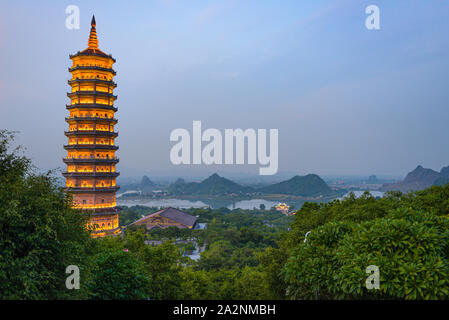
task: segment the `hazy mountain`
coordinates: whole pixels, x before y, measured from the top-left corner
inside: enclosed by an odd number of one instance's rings
[[[441,186],[449,183],[449,166],[445,167],[443,167],[440,172],[440,176],[439,178],[435,180],[434,185],[439,185]]]
[[[310,174],[303,176],[295,176],[291,179],[274,184],[256,190],[263,193],[274,194],[283,194],[303,196],[317,196],[321,195],[325,196],[330,195],[334,193],[326,183],[318,175],[314,174]]]
[[[389,183],[383,184],[380,190],[383,191],[397,190],[403,192],[414,190],[421,190],[427,188],[431,186],[441,177],[440,173],[431,169],[424,168],[419,164],[414,170],[408,173],[404,180],[397,182],[393,183]]]
[[[154,187],[154,183],[148,178],[149,177],[145,175],[145,176],[142,177],[141,184],[142,187]]]
[[[449,178],[449,166],[445,167],[443,167],[440,172],[440,176],[444,178]]]
[[[128,191],[134,190],[138,191],[142,191],[144,193],[149,193],[156,188],[156,185],[150,180],[148,176],[147,177],[146,175],[141,178],[140,182],[134,183],[121,183],[121,187],[120,190],[122,193]]]
[[[251,187],[241,185],[222,177],[217,174],[214,174],[201,182],[184,183],[183,181],[178,181],[170,186],[169,191],[174,194],[181,195],[217,195],[242,194],[255,192],[267,194],[281,194],[301,196],[317,196],[321,195],[326,196],[334,194],[336,193],[317,175],[311,174],[304,176],[295,176],[291,179],[256,189]]]
[[[169,188],[170,192],[175,194],[198,195],[223,195],[235,193],[236,194],[241,194],[253,192],[253,188],[240,185],[232,181],[225,178],[221,177],[217,174],[213,174],[204,180],[200,182],[196,182],[184,183],[178,179],[176,183],[172,184]]]
[[[174,185],[180,185],[185,184],[185,180],[182,178],[178,178],[174,183]]]
[[[442,186],[449,183],[449,177],[441,177],[437,179],[436,179],[434,183],[432,184],[435,185]]]
[[[371,184],[375,184],[379,183],[379,181],[376,175],[371,175],[366,182],[366,183]]]

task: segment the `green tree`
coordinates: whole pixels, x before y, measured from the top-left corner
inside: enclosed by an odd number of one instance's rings
[[[235,294],[234,299],[249,300],[257,300],[270,299],[271,295],[266,277],[266,273],[256,268],[252,267],[246,266],[241,271],[240,275],[236,278],[235,283]]]
[[[313,230],[305,243],[301,244],[296,248],[283,269],[282,273],[287,284],[287,295],[291,298],[301,298],[312,299],[317,291],[320,298],[333,299],[447,299],[449,295],[449,266],[448,262],[449,234],[449,218],[407,208],[395,209],[383,218],[358,223],[350,222],[330,222]],[[365,270],[368,265],[377,265],[380,269],[380,290],[368,290],[365,285],[366,275]]]
[[[142,299],[149,298],[150,294],[148,290],[150,282],[150,278],[144,271],[143,263],[135,256],[131,252],[127,252],[122,249],[110,249],[99,253],[94,258],[95,266],[91,280],[88,285],[90,290],[90,299],[112,300],[123,300]]]
[[[180,260],[179,249],[170,242],[164,242],[163,244],[155,247],[147,246],[144,252],[143,259],[145,263],[145,270],[151,277],[151,282],[149,286],[149,290],[151,299],[165,300],[168,299],[178,299],[181,295],[180,291],[182,266],[179,264]]]
[[[288,258],[287,250],[283,247],[277,248],[268,247],[264,252],[259,254],[258,258],[259,258],[261,268],[265,274],[265,277],[270,295],[270,299],[278,299],[280,300],[285,299],[287,285],[284,280],[281,274],[281,271],[285,264]]]
[[[212,290],[212,285],[210,277],[207,271],[203,270],[194,270],[191,268],[185,268],[182,273],[181,290],[182,294],[179,298],[191,300],[196,300],[211,299],[216,295]]]
[[[86,227],[88,216],[70,208],[70,200],[49,173],[44,175],[35,174],[32,169],[30,160],[20,154],[20,149],[10,149],[15,134],[2,130],[0,134],[0,299],[72,299],[85,298],[87,294],[85,283],[89,278],[89,255],[93,245]],[[66,275],[65,270],[68,265],[77,265],[80,269],[81,275],[81,290],[68,290],[65,286]]]
[[[218,240],[220,241],[213,242],[206,251],[201,254],[201,258],[199,262],[199,266],[201,269],[208,270],[231,267],[230,259],[233,252],[233,248],[230,242],[225,240]]]

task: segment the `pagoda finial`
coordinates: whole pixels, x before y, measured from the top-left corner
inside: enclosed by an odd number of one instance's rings
[[[88,48],[91,49],[98,49],[98,41],[96,31],[96,25],[95,16],[93,15],[91,22],[91,29],[89,38],[88,43]]]

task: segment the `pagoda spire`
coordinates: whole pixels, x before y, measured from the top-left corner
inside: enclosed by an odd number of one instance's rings
[[[98,41],[96,31],[96,25],[95,16],[93,15],[91,22],[91,27],[90,34],[88,42],[88,49],[98,49]]]

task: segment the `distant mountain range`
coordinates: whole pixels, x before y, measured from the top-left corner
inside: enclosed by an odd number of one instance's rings
[[[129,183],[121,186],[121,192],[131,191],[138,190],[142,192],[143,193],[149,193],[153,191],[156,187],[156,185],[150,180],[148,176],[144,175],[142,178],[140,183]]]
[[[250,186],[245,186],[226,178],[222,177],[215,173],[200,182],[191,182],[187,183],[184,179],[179,178],[173,183],[167,187],[157,186],[147,176],[143,176],[140,183],[127,184],[121,191],[132,190],[138,190],[145,194],[151,194],[157,188],[176,196],[188,195],[205,196],[210,195],[217,196],[240,195],[282,195],[306,197],[320,197],[341,196],[346,190],[342,189],[337,191],[330,188],[324,180],[319,176],[315,174],[310,174],[303,176],[295,176],[287,180],[267,185],[260,186],[256,185]],[[443,185],[449,183],[449,166],[442,168],[440,172],[425,168],[419,165],[413,171],[409,172],[403,180],[392,183],[384,183],[379,190],[382,191],[391,191],[395,190],[403,192],[425,189],[433,185]],[[369,177],[368,182],[373,184],[380,182],[375,175]]]
[[[376,175],[371,175],[366,182],[368,184],[375,184],[379,183],[379,181]]]
[[[213,174],[204,180],[200,182],[195,182],[185,183],[183,179],[179,179],[169,187],[168,192],[179,195],[215,195],[238,194],[242,194],[255,192],[253,188],[243,186],[223,177],[221,177],[217,174]]]
[[[309,174],[305,176],[295,176],[291,179],[274,184],[258,189],[258,191],[263,193],[270,194],[282,194],[295,195],[308,196],[331,195],[333,192],[327,184],[318,175],[314,174]]]
[[[291,179],[259,188],[255,188],[238,184],[217,174],[214,174],[200,182],[195,182],[187,183],[179,179],[167,189],[170,193],[178,195],[229,195],[234,194],[239,195],[251,193],[272,194],[280,194],[310,197],[335,195],[335,191],[331,190],[327,184],[317,174],[311,174],[304,176],[295,176]]]
[[[387,183],[382,185],[379,191],[391,191],[395,190],[403,192],[414,190],[420,190],[425,189],[433,185],[441,185],[449,183],[449,166],[442,168],[440,172],[435,171],[431,169],[424,168],[419,164],[414,170],[408,173],[404,180],[393,183]]]
[[[440,172],[440,176],[434,183],[434,185],[444,185],[449,183],[449,166],[442,168]]]

